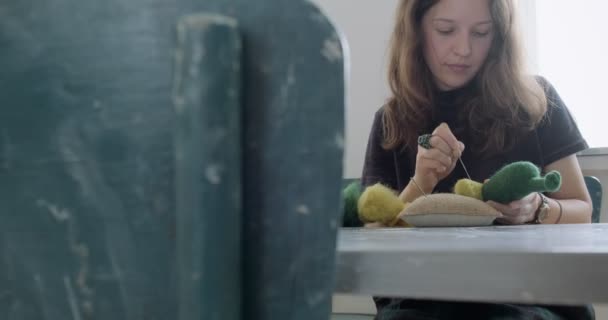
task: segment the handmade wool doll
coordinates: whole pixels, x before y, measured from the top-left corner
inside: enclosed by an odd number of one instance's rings
[[[399,214],[405,209],[406,205],[393,190],[381,184],[376,184],[365,189],[358,201],[358,215],[360,220],[364,223],[378,223],[385,226],[406,226],[407,224],[399,218]]]
[[[520,199],[534,192],[554,192],[560,189],[561,185],[561,174],[555,170],[548,173],[543,177],[539,168],[531,162],[522,161],[512,163],[502,168],[492,176],[489,180],[484,183],[477,182],[467,179],[462,179],[457,182],[454,189],[454,193],[471,197],[484,201],[493,201],[504,204]]]

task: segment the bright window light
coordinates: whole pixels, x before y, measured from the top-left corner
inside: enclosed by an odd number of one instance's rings
[[[602,0],[587,0],[583,1],[563,0],[536,0],[536,35],[535,56],[536,71],[548,79],[554,86],[571,111],[577,122],[582,133],[591,147],[608,147],[608,105],[606,97],[608,93],[608,28],[606,17],[608,10],[608,1]]]

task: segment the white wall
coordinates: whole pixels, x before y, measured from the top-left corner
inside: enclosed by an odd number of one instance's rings
[[[355,1],[347,0],[314,0],[326,13],[347,38],[350,49],[350,79],[346,117],[346,142],[344,175],[348,178],[360,177],[361,173],[367,140],[371,127],[374,112],[383,105],[389,95],[389,91],[385,74],[387,46],[394,20],[394,10],[397,4],[398,0],[359,0]]]
[[[606,15],[608,11],[608,1],[589,0],[576,2],[572,0],[535,0],[537,12],[536,26],[537,32],[538,65],[540,73],[551,81],[573,113],[578,123],[582,133],[592,147],[608,147],[608,134],[605,126],[608,115],[608,104],[605,99],[606,77],[608,73],[608,61],[605,56],[608,50]]]

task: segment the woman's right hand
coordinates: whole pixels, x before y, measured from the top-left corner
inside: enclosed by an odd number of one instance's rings
[[[425,193],[432,193],[432,191],[438,183],[449,175],[454,169],[465,148],[464,144],[455,137],[447,124],[443,123],[433,131],[430,141],[431,149],[425,149],[419,145],[416,160],[416,166],[414,178],[415,182],[423,189]]]

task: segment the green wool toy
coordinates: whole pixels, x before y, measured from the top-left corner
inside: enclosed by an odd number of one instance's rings
[[[484,199],[493,201],[505,204],[522,198],[534,192],[554,192],[560,189],[561,185],[561,174],[555,170],[548,173],[543,177],[539,168],[531,162],[521,161],[508,164],[491,177],[483,186],[482,192]]]
[[[548,173],[543,177],[539,168],[531,162],[522,161],[509,164],[502,168],[492,176],[489,180],[484,183],[479,183],[471,180],[465,179],[458,181],[454,189],[455,193],[475,198],[484,201],[493,201],[504,204],[519,200],[528,195],[534,192],[554,192],[560,189],[561,185],[561,174],[555,170]]]
[[[354,227],[352,228],[362,227],[363,225],[359,218],[358,209],[358,201],[361,196],[362,192],[362,185],[357,181],[351,183],[343,189],[342,195],[343,199],[343,219],[342,226],[345,227]]]

